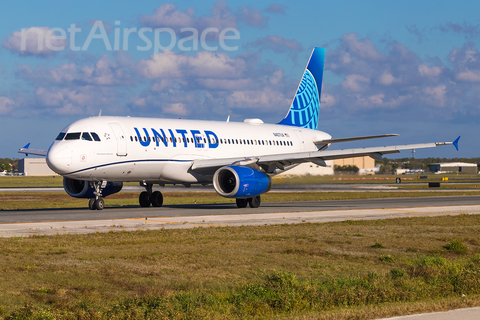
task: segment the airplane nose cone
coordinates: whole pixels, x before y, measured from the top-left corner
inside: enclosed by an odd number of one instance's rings
[[[48,151],[46,159],[47,164],[51,170],[61,175],[70,171],[70,167],[72,162],[72,154],[71,150],[61,146],[57,145],[52,145]]]

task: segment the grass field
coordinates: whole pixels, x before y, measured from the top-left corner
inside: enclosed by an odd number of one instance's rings
[[[9,319],[241,319],[247,318],[278,319],[365,319],[480,305],[480,215],[452,216],[309,224],[245,227],[207,228],[128,232],[114,232],[102,234],[42,236],[0,239],[0,316]]]
[[[284,192],[278,193],[274,192],[268,193],[262,195],[262,202],[299,201],[345,200],[352,199],[398,198],[413,197],[465,195],[480,195],[480,190],[476,191],[453,192],[445,191],[426,191],[418,192],[412,190],[410,191],[355,192]],[[88,199],[79,199],[70,197],[66,193],[56,192],[21,192],[17,193],[9,192],[0,193],[0,210],[17,210],[36,209],[59,208],[84,208],[88,207]],[[228,203],[235,203],[235,199],[224,198],[213,192],[164,192],[164,205],[191,204]],[[138,192],[123,192],[105,197],[105,206],[111,207],[134,206],[138,206]]]
[[[370,176],[348,175],[320,176],[308,176],[280,177],[276,176],[273,180],[274,184],[322,184],[326,183],[343,184],[359,183],[374,184],[395,184],[395,179],[398,177],[402,178],[402,184],[406,184],[414,182],[417,183],[437,182],[442,181],[442,183],[447,185],[452,182],[477,183],[480,185],[480,177],[467,174],[445,174],[441,175],[429,174],[415,175],[376,175]],[[37,177],[23,176],[2,176],[0,179],[0,188],[15,188],[38,187],[63,187],[63,177],[59,176],[41,176]],[[137,187],[138,183],[131,182],[124,185],[133,185]],[[419,176],[427,176],[427,179],[420,179]],[[449,178],[446,182],[441,180],[445,177]]]

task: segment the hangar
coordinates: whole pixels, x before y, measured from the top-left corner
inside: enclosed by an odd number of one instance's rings
[[[477,174],[478,170],[477,168],[477,164],[456,162],[454,163],[434,163],[429,165],[430,171],[433,172],[438,172],[440,171],[445,172],[449,172],[466,173]]]
[[[18,169],[19,173],[21,173],[25,176],[41,176],[58,175],[50,169],[46,163],[46,158],[25,158],[18,161]]]
[[[342,166],[347,165],[354,165],[361,169],[367,169],[375,167],[375,160],[367,155],[363,157],[347,158],[348,159],[329,160],[325,161],[328,166],[324,167],[311,163],[312,162],[303,163],[292,169],[280,174],[279,176],[298,176],[309,175],[313,176],[330,175],[334,175],[334,165],[338,165]]]

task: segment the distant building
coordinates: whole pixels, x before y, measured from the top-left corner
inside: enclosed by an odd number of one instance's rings
[[[333,166],[333,160],[325,161],[327,165],[326,168],[310,162],[306,163],[299,164],[299,165],[289,170],[278,175],[279,176],[298,176],[311,175],[315,176],[330,175],[334,175]]]
[[[350,159],[331,160],[325,161],[327,165],[326,168],[310,162],[300,164],[300,165],[283,173],[279,174],[279,176],[293,176],[312,175],[316,176],[325,175],[334,175],[334,165],[338,165],[342,166],[347,165],[354,165],[361,169],[367,169],[375,167],[375,160],[367,155],[363,157],[349,158]]]
[[[478,164],[466,163],[462,163],[458,162],[456,163],[434,163],[429,165],[430,171],[433,172],[448,172],[469,173],[475,174],[478,172],[477,165]]]
[[[18,172],[26,176],[41,176],[58,175],[50,169],[46,163],[46,158],[25,158],[18,161]]]
[[[358,157],[334,160],[334,165],[344,166],[349,165],[356,166],[360,169],[365,169],[374,168],[375,166],[375,160],[369,156],[364,156],[362,157]]]

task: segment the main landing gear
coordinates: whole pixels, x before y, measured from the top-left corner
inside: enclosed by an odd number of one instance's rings
[[[250,198],[238,198],[236,199],[236,203],[238,208],[245,208],[247,207],[247,203],[250,207],[251,208],[257,208],[259,207],[261,203],[261,198],[259,194],[258,196],[257,196]]]
[[[104,201],[102,198],[102,189],[106,186],[107,182],[108,181],[99,181],[101,182],[96,181],[98,182],[93,182],[91,183],[93,188],[95,189],[93,193],[94,193],[95,197],[89,200],[89,209],[92,210],[103,210],[104,208]]]
[[[145,187],[146,191],[141,192],[139,196],[139,203],[141,207],[150,207],[151,204],[154,207],[161,207],[163,204],[163,196],[161,192],[157,191],[152,192],[152,189],[153,185],[148,183],[142,182],[141,181],[140,185]]]

